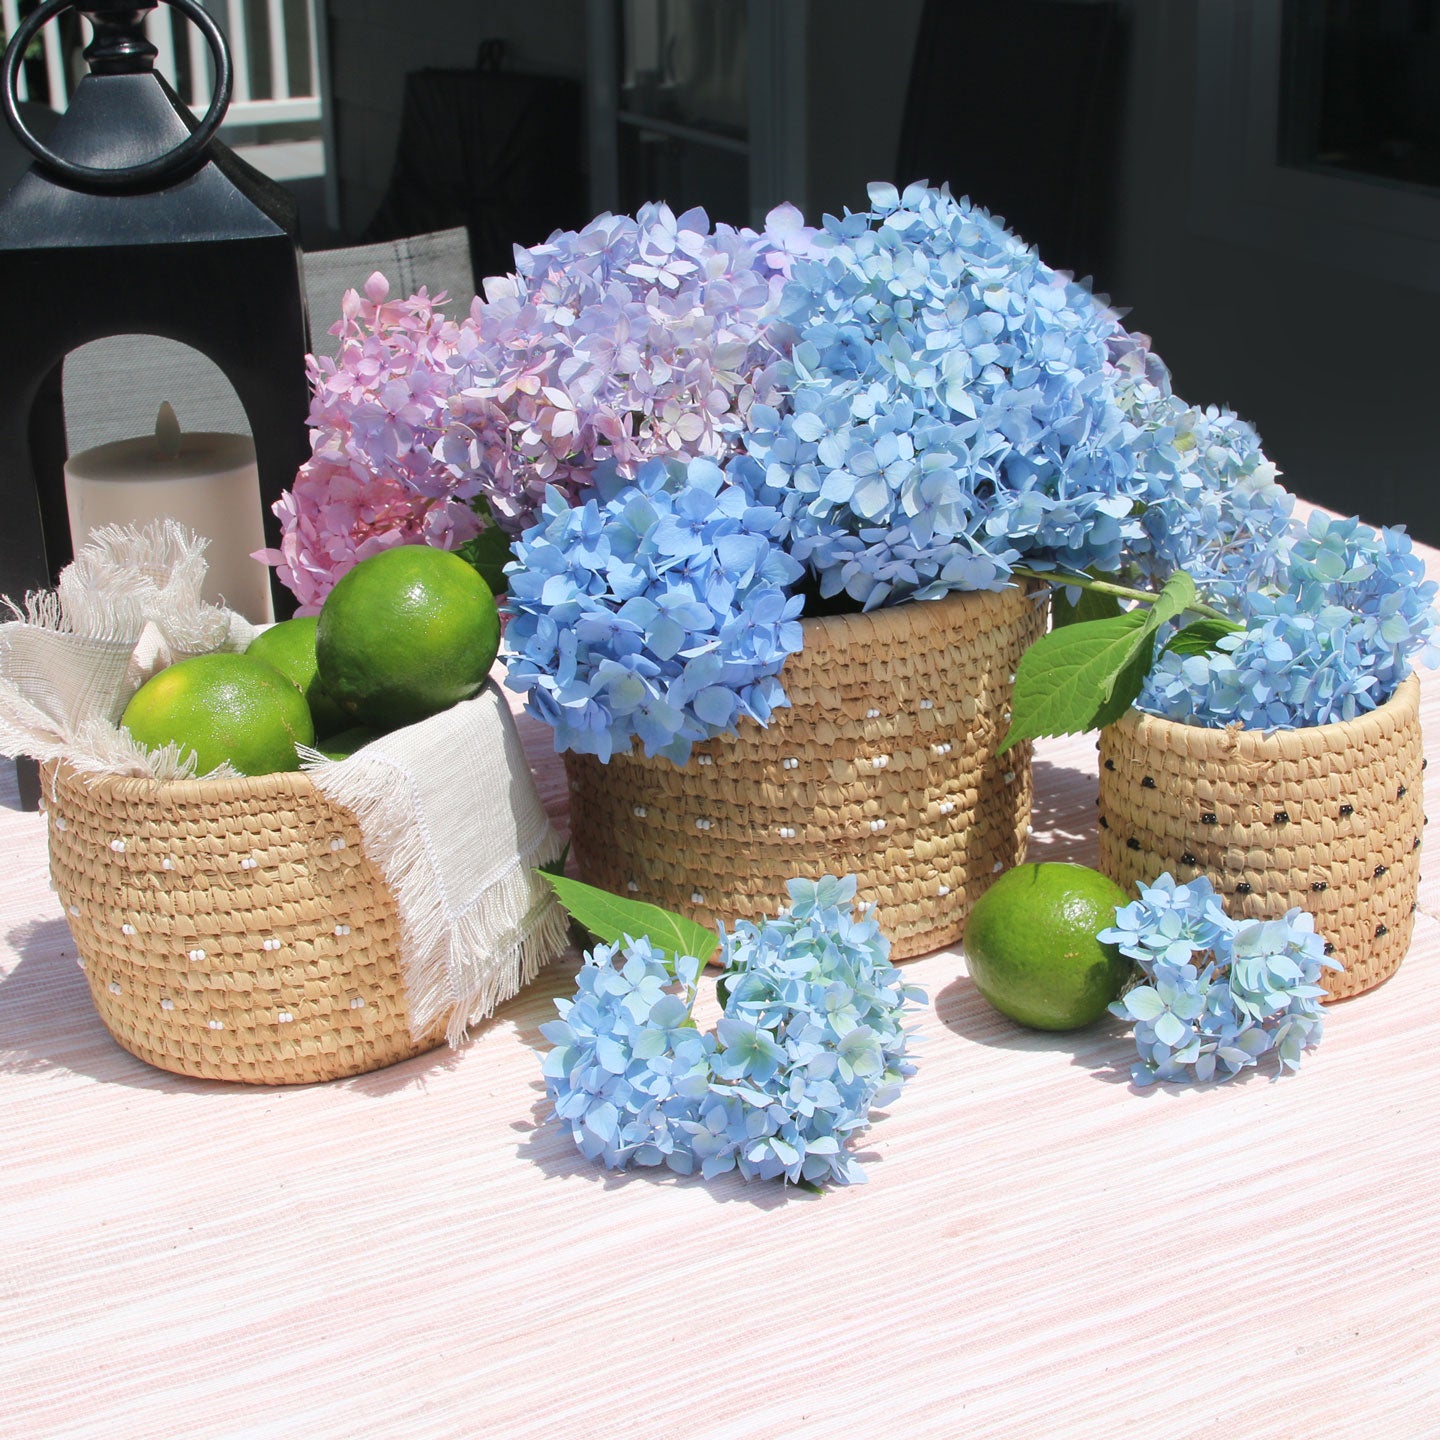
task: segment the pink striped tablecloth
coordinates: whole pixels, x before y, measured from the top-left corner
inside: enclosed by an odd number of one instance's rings
[[[919,1074],[862,1144],[870,1183],[820,1196],[756,1184],[598,1171],[543,1121],[537,1028],[571,987],[577,958],[562,959],[455,1054],[442,1050],[378,1074],[311,1088],[242,1088],[170,1077],[120,1051],[96,1019],[47,870],[42,819],[18,812],[11,784],[0,826],[0,1437],[167,1440],[171,1437],[819,1437],[1307,1437],[1432,1437],[1440,1428],[1440,874],[1426,876],[1412,953],[1389,984],[1330,1011],[1324,1044],[1283,1082],[1253,1075],[1216,1089],[1135,1091],[1127,1081],[1131,1044],[1117,1021],[1071,1037],[1025,1033],[989,1010],[956,951],[907,965],[929,994]],[[1032,857],[1095,861],[1093,737],[1040,745]],[[543,730],[525,730],[546,803],[563,823],[564,778]],[[1440,738],[1440,677],[1425,679],[1426,731]],[[1426,802],[1440,814],[1440,765],[1430,766]]]

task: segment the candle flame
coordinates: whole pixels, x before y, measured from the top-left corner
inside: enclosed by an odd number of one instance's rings
[[[175,410],[167,400],[161,404],[158,411],[155,427],[155,437],[160,455],[164,457],[172,457],[179,454],[181,443],[181,428]]]

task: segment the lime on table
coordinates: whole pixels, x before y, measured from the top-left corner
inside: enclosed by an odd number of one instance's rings
[[[1002,875],[979,899],[968,918],[963,941],[970,977],[984,998],[1005,1015],[1030,1028],[1055,1031],[1078,1029],[1095,1022],[1118,996],[1133,967],[1114,945],[1098,942],[1096,933],[1114,924],[1116,906],[1126,904],[1130,898],[1120,886],[1092,868],[1060,861],[1020,865]]]
[[[315,635],[319,616],[307,616],[283,620],[261,632],[244,652],[275,667],[300,689],[309,706],[317,735],[327,735],[347,726],[347,718],[318,680]]]
[[[318,670],[322,685],[350,720],[384,730],[414,723],[475,694],[485,681],[498,652],[500,632],[498,611],[491,589],[473,567],[452,553],[414,544],[386,550],[364,560],[339,580],[321,608],[316,638]]]
[[[141,745],[155,750],[173,742],[197,755],[197,774],[205,775],[226,760],[244,775],[259,775],[299,769],[296,744],[311,745],[316,737],[309,709],[298,688],[275,667],[248,654],[218,652],[182,660],[157,673],[136,692],[125,709],[121,723]]]

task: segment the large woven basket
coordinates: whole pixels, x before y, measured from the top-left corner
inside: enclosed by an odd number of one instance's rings
[[[141,779],[79,775],[62,765],[45,770],[52,880],[66,911],[98,1014],[118,1044],[152,1065],[189,1076],[273,1084],[322,1081],[380,1068],[442,1043],[446,1016],[421,1038],[411,1037],[399,960],[400,924],[392,895],[362,850],[360,827],[351,813],[329,802],[302,773],[165,783]]]
[[[787,900],[785,882],[792,877],[854,873],[898,959],[925,953],[959,937],[970,908],[997,874],[1023,859],[1030,808],[1030,746],[1022,743],[997,760],[995,751],[1007,726],[1015,666],[1045,625],[1045,593],[1010,588],[804,622],[804,648],[786,662],[782,677],[791,706],[776,710],[767,728],[746,719],[737,735],[699,745],[684,768],[636,753],[601,764],[590,756],[567,755],[573,841],[581,873],[591,883],[687,913],[705,924],[772,913]]]
[[[1297,905],[1307,910],[1345,971],[1325,973],[1330,999],[1347,998],[1377,986],[1397,969],[1410,942],[1417,893],[1422,826],[1422,753],[1418,681],[1411,675],[1386,704],[1350,722],[1268,733],[1187,726],[1132,711],[1100,734],[1100,868],[1128,890],[1169,870],[1179,881],[1203,874],[1212,881],[1232,915],[1274,917]]]

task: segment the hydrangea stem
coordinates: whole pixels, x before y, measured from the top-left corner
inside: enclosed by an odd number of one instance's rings
[[[1011,573],[1017,577],[1040,580],[1053,585],[1071,586],[1142,603],[1153,603],[1157,597],[1156,593],[1087,575],[1058,571],[1040,571],[1012,564]],[[1237,630],[1244,628],[1221,611],[1203,602],[1197,601],[1189,608],[1193,612],[1224,623]]]

